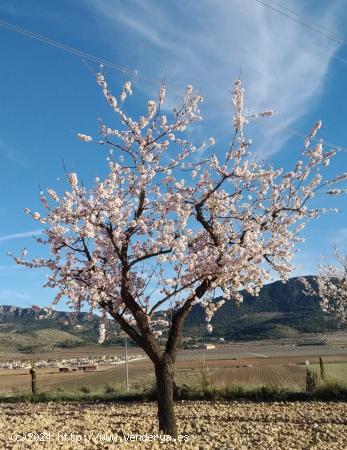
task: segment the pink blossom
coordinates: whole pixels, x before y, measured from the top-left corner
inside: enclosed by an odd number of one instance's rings
[[[322,140],[312,147],[310,143],[321,126],[320,122],[312,129],[297,163],[287,172],[257,161],[251,155],[250,142],[244,135],[248,119],[244,112],[244,91],[240,79],[235,84],[232,99],[236,137],[231,144],[205,156],[209,145],[215,145],[215,139],[199,142],[191,127],[202,120],[200,108],[202,99],[189,84],[179,107],[164,115],[159,110],[166,93],[164,86],[160,88],[157,102],[150,100],[147,104],[147,114],[134,118],[127,114],[124,103],[118,105],[103,74],[99,73],[96,81],[118,122],[116,130],[100,122],[101,148],[107,148],[107,164],[104,175],[96,178],[92,185],[86,186],[79,181],[76,173],[69,174],[67,191],[59,195],[49,188],[47,199],[42,195],[42,213],[36,212],[31,215],[47,226],[41,243],[51,250],[48,256],[26,260],[23,255],[15,258],[16,262],[30,268],[45,267],[50,273],[45,285],[57,290],[56,302],[65,297],[75,309],[84,304],[107,313],[140,340],[151,337],[150,344],[154,346],[155,337],[168,337],[176,311],[200,303],[204,309],[208,330],[212,331],[211,320],[224,301],[242,302],[241,290],[256,295],[274,272],[284,281],[291,275],[293,254],[301,232],[308,222],[329,210],[310,201],[321,193],[337,194],[344,191],[334,186],[347,180],[347,174],[337,175],[329,181],[323,178],[325,161],[335,155],[324,152]],[[131,82],[125,82],[119,95],[122,101],[132,92]],[[223,292],[223,301],[215,302],[217,288]],[[104,321],[100,322],[100,339],[105,336]],[[90,142],[89,136],[77,134],[82,141]],[[257,115],[268,116],[273,112],[269,110]],[[160,315],[164,309],[168,312],[165,318]]]

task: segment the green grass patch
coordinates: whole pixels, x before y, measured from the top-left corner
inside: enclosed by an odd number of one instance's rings
[[[244,400],[259,402],[286,401],[347,401],[347,387],[335,382],[320,385],[314,393],[262,386],[251,386],[239,385],[229,386],[223,389],[208,389],[192,388],[186,385],[178,385],[175,395],[175,399],[192,401],[197,400],[227,401]],[[154,387],[142,391],[136,390],[113,390],[109,386],[105,386],[104,391],[90,392],[86,389],[75,392],[56,391],[44,392],[35,395],[29,394],[18,394],[10,396],[0,396],[0,403],[6,403],[29,402],[35,403],[48,402],[84,402],[88,403],[99,402],[118,402],[151,401],[155,400],[156,396]]]
[[[343,386],[347,388],[347,362],[338,362],[336,363],[324,363],[326,384],[338,384]],[[319,364],[313,364],[309,366],[311,370],[314,370],[319,376],[320,372],[320,368]]]

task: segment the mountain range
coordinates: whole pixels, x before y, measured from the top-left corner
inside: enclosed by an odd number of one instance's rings
[[[265,285],[257,298],[244,292],[244,301],[238,306],[233,301],[227,301],[216,313],[212,319],[213,330],[212,334],[207,333],[204,309],[198,305],[194,306],[185,323],[184,336],[197,340],[202,340],[223,338],[227,340],[250,340],[292,338],[298,338],[308,333],[324,333],[338,330],[344,328],[333,316],[329,316],[321,310],[319,296],[305,296],[303,282],[298,278],[291,278],[285,283],[278,281]],[[99,334],[98,330],[99,320],[98,316],[82,312],[77,314],[65,311],[51,311],[47,308],[41,308],[34,306],[30,308],[22,308],[10,305],[6,306],[0,306],[0,351],[14,350],[29,353],[50,349],[55,347],[62,348],[81,346],[97,342]],[[117,324],[112,324],[108,329],[109,337],[104,345],[118,344],[123,341],[117,334],[119,330]],[[306,277],[310,282],[314,282],[314,277]]]
[[[307,296],[304,291],[304,284],[300,278],[296,277],[290,279],[285,283],[278,281],[265,285],[261,290],[258,297],[243,292],[244,300],[238,307],[233,301],[227,301],[216,313],[212,318],[213,334],[218,337],[222,337],[228,340],[249,340],[283,338],[293,338],[298,337],[304,333],[322,333],[336,331],[343,327],[334,316],[330,316],[323,312],[320,306],[320,298],[316,296]],[[199,305],[195,305],[185,324],[185,331],[191,335],[202,335],[207,336],[205,314],[203,308]],[[306,280],[314,284],[316,279],[312,276],[306,276]]]

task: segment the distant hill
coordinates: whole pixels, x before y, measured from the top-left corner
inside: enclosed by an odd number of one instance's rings
[[[243,303],[238,307],[233,301],[228,301],[220,308],[212,319],[213,331],[212,335],[207,333],[204,311],[199,305],[195,305],[187,319],[185,324],[184,335],[197,339],[224,338],[228,340],[252,340],[286,338],[298,338],[305,333],[323,333],[338,330],[342,327],[334,317],[328,316],[321,310],[318,296],[306,296],[303,292],[303,285],[299,278],[292,278],[285,284],[279,281],[264,286],[257,298],[245,293]],[[15,350],[27,353],[33,353],[54,348],[68,348],[97,342],[99,335],[98,327],[99,319],[96,315],[92,315],[82,312],[78,314],[62,311],[55,311],[51,312],[45,308],[34,307],[30,308],[22,308],[14,306],[0,306],[0,351]],[[116,334],[119,330],[118,325],[114,322],[108,329],[109,336],[104,345],[123,343],[121,339]],[[315,282],[313,277],[307,277],[311,281]]]
[[[0,305],[0,323],[10,322],[20,320],[39,320],[45,318],[49,318],[58,321],[67,321],[65,320],[73,321],[77,318],[77,321],[84,321],[88,320],[88,313],[83,312],[76,314],[70,312],[60,311],[53,311],[46,308],[42,308],[35,305],[29,308],[22,308],[17,306],[7,305]]]
[[[227,301],[216,313],[212,320],[213,330],[212,337],[222,337],[228,340],[249,340],[298,337],[303,333],[321,333],[335,331],[342,327],[334,317],[328,316],[321,310],[319,296],[306,296],[303,291],[304,287],[299,278],[295,277],[290,279],[285,283],[278,281],[265,285],[257,298],[244,292],[244,300],[239,307],[232,301]],[[210,336],[206,331],[206,323],[203,308],[196,304],[185,322],[185,334],[193,337]],[[314,277],[308,275],[308,280],[314,283]]]
[[[22,308],[10,305],[0,306],[0,351],[20,351],[26,353],[33,353],[45,350],[46,351],[55,348],[68,348],[97,343],[99,336],[99,320],[98,316],[89,314],[85,312],[77,313],[61,311],[51,311],[46,308],[42,308],[35,306],[28,308]],[[122,341],[112,332],[118,332],[118,325],[114,324],[108,330],[111,336],[107,341],[106,345],[117,343]]]

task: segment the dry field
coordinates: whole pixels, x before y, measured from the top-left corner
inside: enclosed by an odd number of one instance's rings
[[[317,368],[318,356],[322,356],[328,368],[335,364],[337,378],[347,380],[347,345],[346,334],[342,333],[338,341],[335,335],[333,341],[324,346],[317,345],[301,346],[286,345],[274,342],[254,342],[218,345],[212,350],[200,349],[180,350],[176,364],[178,384],[196,385],[199,381],[203,360],[213,375],[212,380],[216,387],[222,387],[232,384],[240,384],[265,385],[277,387],[289,387],[303,389],[305,381],[305,361],[309,360],[311,365]],[[124,381],[124,365],[100,366],[99,372],[89,373],[60,373],[54,368],[37,370],[38,387],[41,392],[59,389],[70,391],[78,390],[83,386],[87,386],[92,390],[102,390],[107,383],[120,386]],[[17,354],[0,353],[0,360],[19,359],[36,360],[54,358],[67,358],[104,355],[124,355],[124,348],[119,346],[105,347],[91,345],[86,347],[60,350],[47,354]],[[30,380],[28,370],[0,370],[0,394],[29,392],[30,387]],[[153,367],[149,359],[143,360],[129,362],[129,377],[131,383],[151,382],[153,378]],[[129,351],[134,354],[144,354],[141,349],[133,347]]]
[[[28,449],[147,449],[179,449],[262,450],[309,450],[342,450],[347,448],[347,405],[343,403],[274,403],[270,404],[233,402],[227,403],[196,402],[186,403],[182,402],[175,405],[181,442],[159,443],[156,437],[156,442],[142,441],[158,433],[156,421],[156,406],[152,403],[130,404],[53,404],[1,404],[0,409],[0,448],[15,450]],[[132,442],[125,439],[130,439],[129,435],[133,435]]]
[[[271,387],[290,388],[299,390],[303,390],[305,388],[306,378],[306,368],[301,365],[272,365],[266,366],[262,366],[230,368],[224,369],[220,368],[215,371],[213,375],[213,383],[217,388],[221,387],[221,388],[236,384],[241,384],[251,386],[263,385]]]
[[[237,384],[252,386],[262,385],[300,390],[305,389],[305,379],[306,371],[303,358],[284,358],[261,358],[234,360],[205,360],[206,365],[211,376],[212,386],[222,388]],[[124,364],[113,366],[101,366],[99,371],[87,373],[74,372],[66,373],[60,373],[56,368],[37,369],[37,379],[38,387],[41,392],[60,389],[67,391],[77,391],[83,386],[87,386],[93,391],[102,390],[107,383],[120,387],[124,386],[125,370]],[[0,370],[0,394],[24,393],[30,391],[30,378],[28,370]],[[198,387],[201,376],[203,360],[182,360],[176,362],[176,383]],[[129,362],[129,379],[132,385],[142,384],[148,386],[152,383],[154,374],[151,362],[147,360]],[[347,382],[347,364],[346,357],[324,357],[327,375],[334,379]],[[318,358],[310,358],[311,367],[318,371]]]
[[[75,391],[83,386],[87,386],[94,390],[100,389],[108,383],[120,384],[124,381],[125,365],[116,365],[114,366],[102,366],[97,372],[83,373],[79,372],[61,373],[55,368],[41,369],[37,369],[37,381],[38,387],[40,392],[54,390],[59,388],[68,391]],[[29,370],[0,370],[0,394],[21,393],[29,392],[31,388]],[[134,380],[146,374],[147,364],[134,363],[129,363],[129,379]]]

